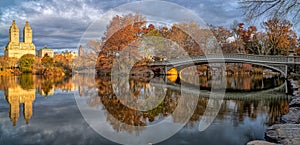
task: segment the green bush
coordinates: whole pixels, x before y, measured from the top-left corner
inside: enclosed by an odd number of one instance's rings
[[[33,67],[35,60],[35,56],[31,54],[26,54],[22,56],[19,61],[19,67],[21,72],[24,73],[32,73]]]

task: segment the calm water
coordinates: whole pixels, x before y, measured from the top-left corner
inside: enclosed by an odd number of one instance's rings
[[[255,139],[264,139],[264,132],[268,126],[280,122],[280,116],[288,112],[288,98],[282,90],[272,90],[284,82],[276,77],[250,76],[235,76],[227,77],[227,86],[230,92],[226,93],[224,101],[216,100],[211,101],[216,105],[220,105],[220,110],[210,126],[203,131],[198,130],[201,119],[208,118],[214,114],[204,114],[209,101],[206,90],[194,100],[181,90],[179,85],[165,78],[157,78],[150,80],[143,78],[132,78],[128,80],[113,80],[109,77],[100,77],[75,75],[71,78],[61,78],[49,79],[40,76],[24,75],[19,77],[0,77],[0,144],[77,144],[117,144],[106,138],[113,138],[119,142],[129,142],[136,139],[142,142],[152,140],[151,136],[147,139],[144,135],[148,133],[153,137],[166,135],[164,131],[168,133],[174,131],[170,138],[165,138],[159,144],[208,144],[212,145],[217,144],[239,145]],[[201,88],[208,89],[211,84],[209,77],[200,77]],[[154,130],[150,129],[165,122],[169,124]],[[175,126],[176,130],[169,130]]]

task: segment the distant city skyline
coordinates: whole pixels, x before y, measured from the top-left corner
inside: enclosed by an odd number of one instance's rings
[[[71,1],[51,0],[6,0],[0,2],[0,55],[3,55],[3,49],[8,41],[8,31],[13,19],[15,19],[17,24],[20,29],[24,28],[25,21],[28,20],[33,30],[33,42],[35,43],[37,51],[47,45],[57,51],[68,48],[77,49],[80,40],[85,31],[94,20],[100,17],[109,10],[131,1],[133,0],[75,0]],[[240,22],[243,20],[242,12],[239,6],[238,0],[226,0],[228,1],[218,0],[209,1],[205,0],[192,0],[188,1],[184,0],[167,0],[167,2],[171,2],[179,5],[191,10],[204,20],[208,24],[220,25],[228,27],[236,20]],[[295,31],[300,32],[299,28],[294,27]],[[111,19],[107,18],[106,25]],[[157,11],[158,15],[161,11]],[[113,13],[110,17],[114,17]],[[20,40],[22,40],[22,36],[20,36]],[[101,34],[99,34],[99,40],[100,38]],[[258,26],[261,24],[255,24]]]

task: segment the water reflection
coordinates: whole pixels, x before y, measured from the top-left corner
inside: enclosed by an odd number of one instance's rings
[[[250,92],[244,93],[240,93],[234,92],[225,94],[232,97],[225,98],[222,104],[219,104],[217,100],[213,103],[217,105],[221,105],[221,109],[210,128],[200,134],[197,129],[200,121],[208,104],[208,99],[201,93],[195,107],[191,107],[189,100],[185,100],[185,96],[180,90],[176,89],[176,84],[161,88],[154,83],[166,80],[169,78],[156,78],[152,80],[144,78],[130,78],[127,85],[123,79],[113,83],[110,77],[100,77],[81,75],[75,75],[71,78],[46,78],[41,76],[23,75],[18,77],[0,77],[0,89],[6,102],[0,102],[0,111],[7,113],[12,125],[16,125],[17,128],[21,123],[16,121],[24,119],[26,124],[35,124],[37,132],[43,131],[48,119],[52,121],[53,126],[66,122],[61,126],[68,128],[68,125],[80,126],[84,121],[77,121],[77,124],[72,124],[75,114],[80,114],[77,108],[76,104],[72,98],[74,92],[78,93],[81,97],[86,105],[94,111],[101,112],[104,114],[101,118],[110,125],[110,129],[115,133],[132,134],[138,138],[147,127],[157,124],[169,118],[171,123],[176,124],[180,124],[184,123],[182,119],[186,117],[185,110],[193,108],[194,112],[185,127],[173,137],[163,143],[167,144],[171,143],[176,144],[182,143],[182,137],[188,140],[188,144],[193,144],[193,141],[202,141],[206,138],[213,138],[214,134],[221,136],[220,143],[229,144],[237,140],[236,136],[243,135],[248,135],[244,138],[237,141],[240,145],[250,140],[257,139],[263,139],[263,133],[265,128],[272,124],[280,122],[280,116],[287,113],[289,105],[287,96],[279,91],[273,91],[265,93],[259,93],[252,96]],[[227,84],[235,84],[233,85],[228,85],[231,89],[246,90],[262,90],[270,88],[283,82],[276,77],[250,76],[232,76],[227,78]],[[153,101],[158,100],[154,106],[150,106],[151,110],[138,110],[123,104],[138,104],[134,107],[144,107],[148,105],[143,100]],[[113,84],[120,84],[125,86],[131,91],[127,94],[123,93],[119,98]],[[200,77],[203,86],[209,87],[210,81],[210,77]],[[67,110],[61,106],[65,106],[64,102],[70,103],[71,109]],[[69,99],[64,98],[61,92],[65,92],[70,95]],[[97,143],[101,144],[108,141],[98,140]],[[205,144],[213,144],[212,140],[208,140]],[[67,144],[71,140],[66,140],[61,144]],[[186,131],[194,135],[186,136]],[[19,130],[13,130],[17,135]],[[176,110],[179,114],[173,115]],[[50,107],[45,107],[48,102]],[[226,129],[227,133],[221,134]],[[5,105],[9,105],[6,111]],[[55,97],[58,99],[50,101]],[[135,126],[141,127],[138,130]],[[60,110],[55,110],[55,108],[60,108]],[[231,136],[227,134],[233,132]],[[45,139],[41,139],[41,144]],[[18,138],[27,138],[21,136]],[[36,102],[41,99],[39,103]]]
[[[20,116],[20,108],[23,108],[22,112],[25,120],[26,124],[28,124],[33,114],[33,104],[36,98],[36,93],[45,97],[50,95],[54,95],[55,90],[70,91],[76,91],[76,86],[72,83],[72,79],[63,77],[61,78],[47,78],[40,76],[36,76],[29,74],[18,76],[0,77],[0,91],[4,91],[4,98],[9,105],[9,116],[13,126],[16,126],[16,123]]]
[[[165,93],[159,94],[155,94],[155,91],[151,91],[154,87],[150,80],[144,79],[131,78],[128,86],[132,92],[131,93],[136,100],[129,100],[126,97],[119,99],[114,92],[113,84],[110,77],[96,77],[96,85],[98,89],[98,94],[88,98],[87,102],[91,107],[96,108],[96,106],[100,106],[106,113],[107,120],[117,132],[124,131],[132,132],[133,131],[127,128],[123,128],[125,124],[136,126],[148,126],[156,123],[171,115],[178,106],[178,100],[181,96],[181,91],[176,89],[166,88]],[[249,118],[254,121],[259,116],[266,116],[265,125],[270,125],[280,122],[280,116],[287,113],[288,109],[288,97],[282,92],[275,92],[277,93],[272,92],[265,94],[249,96],[242,93],[238,94],[230,94],[236,97],[228,98],[224,101],[217,117],[218,120],[225,120],[230,118],[234,121],[234,126],[238,126],[243,123],[245,118]],[[228,87],[231,89],[250,91],[267,89],[283,83],[284,82],[276,77],[268,78],[261,76],[247,76],[236,77],[230,76],[228,80],[228,84],[235,84]],[[163,98],[163,101],[156,107],[148,111],[142,111],[130,108],[123,104],[128,104],[128,101],[132,102],[137,101],[140,97],[145,95],[145,92],[149,96],[165,95],[158,98]],[[208,102],[208,98],[202,97],[200,94],[196,108],[186,127],[195,127],[195,124],[198,124],[206,108]],[[173,123],[180,123],[180,117],[178,118],[173,118]],[[122,80],[117,83],[122,85]],[[203,86],[210,86],[204,83]],[[262,85],[254,86],[257,84],[264,84]],[[218,105],[217,99],[215,104]],[[203,76],[200,80],[203,81]],[[80,95],[84,96],[86,95],[82,94]]]
[[[283,79],[278,76],[265,76],[261,74],[255,75],[249,75],[245,74],[247,75],[230,75],[226,76],[226,80],[227,82],[226,87],[226,91],[245,92],[255,91],[271,89],[276,87],[279,86],[284,83],[284,79]],[[209,90],[211,88],[212,84],[211,85],[212,76],[205,76],[201,75],[200,77],[199,75],[199,82],[194,82],[193,78],[187,78],[185,75],[182,81],[183,82],[185,82],[198,85],[203,89]],[[218,78],[222,80],[222,77]],[[181,73],[185,73],[184,71]]]
[[[106,111],[120,122],[125,123],[129,125],[140,126],[144,126],[151,125],[151,123],[161,120],[172,113],[176,107],[178,98],[180,93],[174,91],[168,90],[164,93],[158,94],[154,91],[150,91],[153,89],[148,81],[143,81],[132,79],[129,82],[129,86],[134,99],[135,100],[129,100],[126,98],[133,98],[131,97],[126,97],[126,95],[120,99],[117,97],[113,91],[112,84],[110,77],[101,77],[97,79],[97,86],[99,89],[97,98],[99,97]],[[123,104],[129,104],[135,102],[141,103],[139,101],[146,99],[147,97],[151,97],[155,99],[152,100],[159,100],[156,98],[163,98],[162,102],[160,102],[158,106],[148,111],[142,111],[131,108]],[[111,122],[111,118],[106,118],[113,124],[114,128],[122,129],[122,124],[114,124]],[[145,97],[142,99],[140,98]],[[146,105],[148,104],[143,104]]]
[[[23,104],[23,108],[24,118],[26,120],[26,124],[28,124],[30,119],[32,115],[32,104],[35,99],[35,90],[32,88],[30,82],[29,84],[28,82],[29,86],[25,86],[26,89],[23,88],[21,84],[21,86],[16,85],[15,87],[9,87],[5,93],[5,98],[9,104],[10,106],[9,112],[9,116],[14,126],[16,125],[16,121],[18,120],[19,116],[20,108],[20,104]]]

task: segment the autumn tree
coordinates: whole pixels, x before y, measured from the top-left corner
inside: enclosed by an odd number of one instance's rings
[[[300,56],[300,37],[297,42],[299,43],[297,43],[298,45],[296,46],[295,53],[296,55]]]
[[[224,44],[228,43],[228,39],[233,36],[232,32],[228,29],[227,29],[222,26],[218,26],[210,25],[210,30],[211,30],[218,41],[219,45],[223,46]]]
[[[0,56],[0,70],[4,70],[8,68],[9,66],[8,62],[8,58],[3,56]]]
[[[249,48],[254,54],[263,55],[269,55],[271,52],[272,48],[270,46],[269,48],[268,41],[269,39],[267,34],[264,32],[259,32],[255,34],[253,40],[252,46],[253,47]]]
[[[33,69],[33,67],[35,60],[35,56],[31,54],[26,54],[22,56],[19,60],[19,65],[21,72],[26,73],[32,73]]]
[[[216,38],[219,46],[220,46],[224,54],[225,53],[233,53],[234,51],[234,50],[230,42],[233,36],[233,32],[229,29],[226,28],[222,26],[209,25],[210,27],[210,29]]]
[[[149,24],[148,27],[143,27],[143,31],[144,33],[141,37],[140,41],[140,45],[143,49],[145,60],[151,61],[164,60],[177,57],[177,56],[183,54],[178,54],[178,51],[175,50],[178,49],[179,45],[175,41],[175,39],[170,38],[172,31],[173,30],[166,27],[156,28],[153,24]],[[181,34],[185,35],[184,33]]]
[[[53,64],[55,67],[56,68],[61,68],[63,69],[65,73],[71,73],[72,71],[73,58],[72,54],[67,54],[65,55],[61,54],[55,54],[53,58]]]
[[[204,52],[209,50],[208,47],[209,42],[213,35],[210,31],[209,29],[202,29],[197,23],[193,22],[188,22],[186,23],[179,23],[173,24],[171,28],[167,31],[164,27],[161,31],[165,33],[164,35],[166,39],[168,39],[176,43],[177,44],[186,51],[189,55],[193,56],[194,55],[199,55],[204,54]]]
[[[53,60],[56,66],[61,67],[65,65],[67,65],[67,60],[65,56],[61,54],[55,54],[53,58]]]
[[[97,72],[102,72],[107,71],[104,73],[109,73],[112,66],[113,60],[119,52],[127,47],[139,38],[143,33],[143,29],[141,28],[145,27],[146,22],[144,17],[138,14],[132,15],[134,14],[127,14],[129,15],[119,16],[115,16],[110,23],[107,28],[105,35],[102,39],[102,46],[101,44],[102,51],[99,53],[96,65],[96,68]],[[132,47],[136,47],[133,45],[129,46]]]
[[[243,23],[239,23],[236,21],[235,21],[232,26],[232,30],[234,38],[234,42],[233,43],[235,48],[238,54],[239,53],[256,53],[254,52],[256,51],[252,50],[253,46],[253,36],[256,35],[257,31],[257,30],[256,26],[250,26],[246,29],[244,26],[246,25]]]
[[[292,30],[292,26],[293,26],[289,21],[285,20],[280,20],[275,18],[267,21],[263,23],[263,26],[268,36],[268,47],[272,48],[271,49],[271,54],[288,55],[288,50],[294,50],[296,47],[298,42],[297,41],[297,37],[296,33]]]
[[[88,41],[86,46],[88,47],[83,51],[82,49],[84,55],[84,53],[89,53],[98,54],[101,50],[101,44],[100,40],[93,39],[89,41]]]
[[[18,58],[12,57],[7,57],[6,59],[8,60],[8,64],[10,68],[12,68],[16,67],[16,66],[18,62]]]
[[[41,62],[42,66],[46,69],[50,69],[51,70],[53,66],[54,62],[53,63],[53,58],[51,57],[47,54],[45,54],[43,58],[42,57]]]
[[[232,43],[233,49],[234,47],[234,52],[239,53],[245,53],[244,42],[242,38],[242,36],[244,29],[244,25],[243,23],[239,23],[236,21],[234,21],[232,27],[231,25],[231,29],[233,33],[234,41]]]

